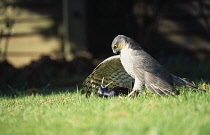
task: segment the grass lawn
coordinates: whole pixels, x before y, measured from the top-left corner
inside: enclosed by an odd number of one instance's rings
[[[88,98],[77,93],[64,92],[64,93],[46,95],[26,96],[19,96],[15,98],[4,97],[0,97],[0,135],[50,135],[78,135],[82,134],[89,135],[135,135],[133,134],[144,135],[209,135],[210,131],[210,92],[195,92],[183,87],[178,87],[181,91],[181,95],[173,97],[160,97],[156,95],[145,93],[141,96],[134,98],[100,98],[96,96],[92,96]],[[209,85],[207,85],[207,89],[209,89]]]

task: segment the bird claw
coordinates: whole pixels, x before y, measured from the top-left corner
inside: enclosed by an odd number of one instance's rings
[[[138,95],[138,90],[132,90],[128,95],[127,97],[132,97],[130,96],[134,97]]]

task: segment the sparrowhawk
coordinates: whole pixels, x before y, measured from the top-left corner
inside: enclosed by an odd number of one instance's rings
[[[134,79],[134,83],[133,90],[129,95],[136,91],[142,92],[144,90],[144,86],[153,93],[157,94],[161,96],[166,95],[178,95],[180,91],[178,91],[174,88],[173,77],[165,68],[160,65],[158,61],[157,61],[150,55],[136,42],[132,39],[123,35],[118,35],[113,41],[111,47],[112,47],[113,53],[120,53],[120,60],[124,68],[129,75]]]
[[[104,79],[104,84],[109,84],[107,83],[113,82],[113,83],[109,85],[109,89],[112,90],[125,91],[121,93],[127,93],[132,90],[134,82],[134,78],[129,75],[125,70],[122,65],[120,59],[120,55],[116,55],[108,58],[101,62],[93,71],[84,81],[82,85],[83,85],[81,94],[86,94],[87,96],[92,92],[97,93],[97,91],[101,84],[103,77]],[[197,88],[197,86],[183,79],[171,74],[174,83],[182,85],[192,88]]]

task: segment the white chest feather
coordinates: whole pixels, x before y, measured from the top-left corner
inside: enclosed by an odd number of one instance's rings
[[[134,63],[131,53],[132,50],[127,48],[125,48],[121,50],[121,52],[120,56],[121,62],[123,66],[127,73],[133,77],[134,78],[133,68],[134,64]]]

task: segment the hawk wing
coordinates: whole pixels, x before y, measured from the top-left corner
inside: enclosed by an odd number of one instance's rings
[[[173,87],[174,85],[174,83],[186,86],[187,87],[196,89],[199,88],[195,85],[187,81],[186,80],[169,73],[154,59],[148,55],[145,51],[143,56],[141,55],[140,54],[141,60],[141,61],[134,66],[134,72],[136,73],[138,78],[141,78],[142,71],[144,71],[145,85],[151,92],[161,95],[177,95],[179,92]],[[139,60],[138,56],[136,56]],[[135,58],[135,56],[133,57]]]
[[[112,89],[118,87],[132,89],[132,87],[134,80],[125,70],[122,65],[120,60],[120,56],[118,55],[114,55],[116,56],[112,56],[106,59],[97,66],[93,71],[84,81],[82,85],[83,85],[82,92],[80,93],[85,94],[90,93],[93,91],[97,92],[96,91],[101,84],[102,82],[103,77],[104,79],[104,84],[107,84],[112,81],[114,82],[108,87]]]
[[[176,95],[180,93],[174,88],[174,86],[173,79],[169,72],[168,72],[154,59],[148,54],[146,52],[140,51],[139,51],[138,55],[133,55],[133,59],[137,62],[136,63],[133,70],[135,74],[136,77],[140,80],[142,80],[142,74],[143,74],[146,88],[152,92],[161,95],[159,96],[168,95]],[[137,54],[136,52],[135,54]]]

